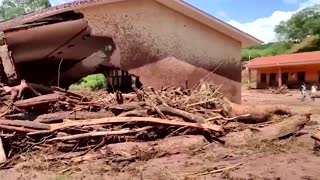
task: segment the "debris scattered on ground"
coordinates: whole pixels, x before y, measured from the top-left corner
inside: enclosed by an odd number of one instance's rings
[[[282,85],[281,87],[275,89],[271,89],[271,93],[276,94],[287,94],[289,91],[288,87],[286,85]]]
[[[173,87],[165,87],[157,91],[150,87],[138,90],[134,93],[124,94],[117,92],[111,95],[104,91],[94,92],[70,92],[54,87],[47,87],[25,82],[34,93],[21,92],[30,98],[16,99],[24,96],[17,96],[12,103],[12,97],[2,96],[3,102],[10,102],[5,105],[2,120],[0,120],[0,153],[0,159],[3,163],[0,167],[9,167],[15,164],[24,152],[40,151],[51,157],[59,157],[65,159],[76,158],[80,161],[98,157],[91,152],[97,151],[107,145],[122,142],[142,142],[153,141],[179,135],[202,135],[210,142],[216,141],[222,143],[232,144],[249,139],[243,139],[239,134],[250,131],[250,135],[258,137],[260,141],[265,140],[271,141],[299,131],[310,118],[306,116],[294,116],[284,107],[257,107],[237,105],[227,100],[219,91],[221,87],[201,81],[195,89],[188,89]],[[274,123],[271,117],[275,115],[285,115],[287,120]],[[284,124],[291,124],[285,129]],[[47,160],[57,160],[57,158],[50,158]],[[229,138],[234,134],[235,138]],[[130,156],[125,158],[135,158]]]

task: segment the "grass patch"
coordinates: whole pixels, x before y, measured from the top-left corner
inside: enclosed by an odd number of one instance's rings
[[[89,75],[83,78],[78,82],[74,84],[72,84],[69,88],[69,90],[89,90],[93,91],[102,89],[107,87],[108,81],[107,83],[107,78],[102,74],[91,74],[93,75]]]

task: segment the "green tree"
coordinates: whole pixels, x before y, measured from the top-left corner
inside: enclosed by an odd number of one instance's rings
[[[49,0],[3,0],[2,4],[0,7],[0,21],[3,21],[11,19],[21,15],[27,14],[32,12],[47,8],[51,6]]]
[[[320,5],[314,5],[316,6],[309,7],[302,10],[293,15],[291,18],[286,21],[282,21],[279,25],[276,26],[275,31],[279,40],[289,41],[294,42],[300,42],[307,37],[311,35],[320,35]]]

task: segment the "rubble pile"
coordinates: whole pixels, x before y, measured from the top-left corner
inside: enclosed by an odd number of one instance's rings
[[[275,89],[271,89],[271,93],[276,94],[287,94],[289,91],[288,87],[286,85],[282,85],[281,87]]]
[[[243,128],[238,128],[249,119],[262,118],[257,109],[234,104],[224,98],[219,91],[221,87],[201,81],[197,86],[191,89],[172,87],[166,87],[157,91],[150,87],[138,90],[134,93],[124,94],[120,92],[109,94],[105,91],[91,92],[70,92],[54,87],[49,87],[28,83],[23,90],[22,94],[29,94],[29,98],[17,100],[16,93],[12,93],[11,89],[4,92],[12,94],[1,97],[7,100],[6,108],[3,108],[0,123],[0,154],[2,149],[6,159],[0,167],[9,166],[25,152],[41,151],[51,156],[50,160],[56,160],[62,156],[66,159],[82,156],[91,151],[96,151],[107,144],[132,141],[136,142],[151,141],[173,136],[186,135],[204,135],[209,142],[217,141],[224,143],[223,137],[230,133],[242,133]],[[297,130],[296,126],[302,126],[308,121],[307,117],[299,117],[291,130],[287,128],[279,134],[275,133],[266,138],[270,140],[291,134]],[[260,112],[272,114],[290,114],[274,106],[273,109]],[[265,129],[269,133],[273,125],[277,128],[282,128],[282,124],[272,124]],[[263,120],[259,120],[259,124],[271,120],[269,116],[263,116]],[[259,134],[262,141],[265,134]],[[253,127],[244,126],[248,129]],[[28,88],[33,90],[27,92]],[[296,121],[290,119],[292,123]],[[262,127],[261,132],[265,131]]]

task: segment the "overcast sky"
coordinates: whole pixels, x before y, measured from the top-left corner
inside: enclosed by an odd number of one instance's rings
[[[320,4],[320,0],[185,0],[185,1],[202,10],[232,25],[262,40],[266,42],[270,42],[275,40],[274,27],[282,20],[286,20],[292,16],[296,12],[300,9],[316,4]],[[53,6],[67,2],[74,1],[72,0],[49,0]]]

